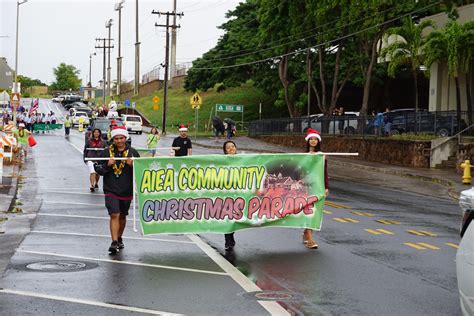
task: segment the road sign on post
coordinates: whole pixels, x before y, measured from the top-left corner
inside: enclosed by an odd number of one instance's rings
[[[132,108],[135,109],[136,107],[136,102],[132,102]]]
[[[124,102],[125,105],[128,109],[130,106],[130,100],[128,99],[127,98]]]
[[[236,113],[241,112],[242,114],[242,128],[243,130],[244,118],[244,107],[243,105],[223,104],[216,104],[216,114],[217,116],[217,112],[227,112]]]
[[[202,100],[201,96],[197,93],[195,93],[190,99],[190,104],[193,110],[194,109],[200,109],[200,107],[202,104]]]

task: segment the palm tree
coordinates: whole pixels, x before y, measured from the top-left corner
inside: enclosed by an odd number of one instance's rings
[[[435,27],[433,21],[429,20],[424,21],[420,24],[416,24],[411,17],[407,17],[402,20],[402,25],[399,27],[390,28],[386,33],[387,38],[391,35],[397,35],[398,39],[381,50],[381,56],[388,59],[389,59],[388,68],[388,73],[390,77],[395,77],[397,70],[402,66],[409,66],[412,73],[414,84],[415,111],[417,112],[419,107],[418,96],[418,82],[417,78],[419,67],[422,65],[423,61],[421,54],[421,49],[425,41],[424,37],[422,35],[423,30],[428,27]]]
[[[469,69],[473,57],[474,43],[474,21],[471,21],[461,26],[456,20],[450,20],[443,30],[434,32],[429,35],[423,49],[423,53],[425,60],[425,64],[429,67],[435,62],[446,62],[448,69],[448,75],[453,77],[455,82],[456,96],[456,105],[458,125],[460,127],[461,119],[461,96],[459,78],[460,75],[465,75],[466,79],[466,90],[467,98],[468,120],[470,126],[472,123],[472,103],[470,90]]]

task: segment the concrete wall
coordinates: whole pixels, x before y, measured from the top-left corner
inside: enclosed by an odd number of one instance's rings
[[[141,85],[140,88],[139,93],[139,97],[142,97],[150,95],[155,91],[156,91],[162,88],[163,82],[162,80],[155,80],[148,83]],[[120,94],[120,97],[122,100],[129,99],[134,96],[134,93],[133,88],[132,90],[126,91]]]
[[[395,165],[426,168],[430,168],[430,159],[429,155],[431,146],[431,142],[427,141],[400,141],[383,138],[379,139],[359,139],[343,137],[324,137],[322,144],[322,151],[327,152],[348,152],[353,153],[358,152],[359,156],[352,158],[362,160],[378,162]],[[295,152],[303,152],[305,147],[306,142],[302,136],[261,136],[268,142],[284,146],[295,147]]]
[[[453,138],[446,137],[444,138],[436,139],[431,142],[430,168],[434,168],[438,164],[447,159],[447,158],[455,153],[458,147],[458,138]]]

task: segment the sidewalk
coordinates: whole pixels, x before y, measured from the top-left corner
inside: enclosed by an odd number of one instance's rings
[[[405,167],[360,160],[353,158],[338,157],[332,156],[327,159],[331,162],[331,167],[338,166],[342,166],[357,170],[364,170],[410,178],[426,182],[436,183],[447,188],[449,197],[458,200],[461,191],[471,188],[471,185],[462,185],[462,175],[456,174],[454,170],[448,170],[421,168]],[[300,150],[290,147],[286,147],[264,142],[260,140],[247,137],[237,137],[232,139],[237,145],[240,153],[249,152],[276,153],[285,153],[300,152]],[[225,139],[216,139],[212,137],[197,137],[196,141],[191,135],[190,137],[194,145],[209,148],[221,149]],[[165,137],[171,137],[170,134]]]

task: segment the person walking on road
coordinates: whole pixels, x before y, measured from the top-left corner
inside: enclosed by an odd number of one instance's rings
[[[66,118],[64,122],[65,134],[66,138],[67,137],[69,136],[71,127],[73,122],[69,115],[67,113]]]
[[[309,128],[305,137],[306,143],[306,152],[314,154],[321,151],[321,136],[319,132],[311,128]],[[307,248],[312,249],[317,249],[318,247],[317,243],[313,240],[313,229],[305,229],[303,235],[303,242]],[[326,198],[329,193],[329,183],[327,169],[327,161],[328,160],[324,159],[324,173],[325,193]]]
[[[111,133],[113,144],[109,145],[106,149],[102,151],[101,157],[110,159],[95,164],[95,169],[99,174],[103,176],[103,189],[105,196],[105,205],[108,211],[110,218],[109,224],[112,242],[108,250],[109,254],[114,255],[124,248],[122,236],[126,225],[126,220],[133,197],[133,162],[132,157],[139,157],[139,153],[125,142],[129,138],[129,134],[124,126],[118,126],[113,129]],[[129,158],[125,160],[117,160],[114,158]]]
[[[232,141],[228,140],[224,142],[223,147],[224,154],[229,155],[235,155],[237,152],[237,148],[236,144]],[[232,251],[234,246],[235,246],[234,232],[230,233],[226,233],[225,236],[225,250],[228,251]]]
[[[86,141],[85,146],[83,151],[83,155],[84,159],[87,158],[96,158],[101,156],[101,149],[105,148],[107,143],[102,139],[101,134],[101,130],[96,128],[92,132],[89,139]],[[90,186],[90,192],[95,192],[95,188],[96,189],[100,188],[98,186],[100,175],[95,172],[94,165],[94,161],[84,161],[87,165],[89,170]]]
[[[160,141],[160,136],[158,131],[156,127],[153,127],[147,137],[147,148],[148,148],[151,155],[153,158],[156,154],[156,149],[159,139]]]
[[[179,149],[175,149],[175,154],[173,155],[177,157],[180,156],[188,156],[192,155],[192,145],[191,141],[187,136],[188,129],[186,125],[180,125],[179,130],[179,136],[177,137],[173,140],[172,147],[179,147]]]

